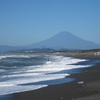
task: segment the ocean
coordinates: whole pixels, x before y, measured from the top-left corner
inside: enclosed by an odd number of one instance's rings
[[[41,88],[49,86],[47,85],[52,85],[65,83],[74,81],[76,79],[72,78],[66,78],[64,77],[68,76],[73,73],[78,73],[82,71],[81,69],[86,68],[92,66],[98,62],[97,60],[80,59],[76,58],[68,57],[64,56],[50,55],[41,55],[37,54],[33,53],[35,54],[17,54],[19,55],[13,54],[5,54],[0,55],[0,100],[12,100],[10,95],[14,93],[22,92],[26,91],[35,90]]]

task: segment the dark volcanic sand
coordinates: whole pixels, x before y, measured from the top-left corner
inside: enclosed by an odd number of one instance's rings
[[[73,74],[70,76],[68,77],[75,78],[76,78],[76,81],[68,83],[63,84],[55,85],[50,86],[36,90],[25,92],[17,93],[13,94],[15,95],[15,100],[96,100],[100,100],[100,93],[99,95],[100,91],[100,63],[98,63],[98,64],[92,67],[88,68],[85,69],[84,72],[75,74]],[[83,82],[85,83],[81,84],[76,83],[80,81],[85,81]],[[87,58],[89,58],[88,56]],[[93,57],[92,58],[93,60]],[[84,98],[85,97],[87,98]],[[96,96],[96,99],[95,98]]]

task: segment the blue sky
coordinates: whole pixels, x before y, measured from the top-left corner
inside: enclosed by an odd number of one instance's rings
[[[68,31],[74,34],[75,35],[80,37],[86,40],[92,41],[96,43],[100,44],[100,0],[0,0],[0,45],[12,45],[14,46],[31,44],[37,42],[44,40],[62,31]]]

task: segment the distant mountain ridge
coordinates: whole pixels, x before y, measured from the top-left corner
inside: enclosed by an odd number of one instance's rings
[[[61,49],[63,48],[68,49],[88,49],[99,48],[100,46],[100,45],[97,44],[90,41],[87,41],[76,36],[71,33],[66,31],[63,31],[59,33],[50,38],[40,42],[32,44],[32,45],[29,46],[35,48],[40,48],[44,47],[46,48]]]
[[[4,45],[0,45],[0,53],[12,50],[18,50],[22,48],[18,46],[10,46]]]
[[[79,50],[86,49],[91,49],[100,48],[100,45],[97,44],[93,42],[82,39],[77,36],[76,36],[71,33],[66,31],[63,31],[51,37],[50,38],[43,41],[41,41],[37,43],[32,44],[27,46],[18,46],[20,47],[12,46],[5,46],[1,45],[0,47],[0,51],[3,52],[11,50],[16,50],[27,49],[42,48],[49,48],[58,50],[63,49],[81,49]]]

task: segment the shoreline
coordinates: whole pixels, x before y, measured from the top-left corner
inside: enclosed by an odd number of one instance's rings
[[[75,78],[76,80],[72,82],[68,83],[61,84],[55,85],[51,85],[47,87],[42,88],[37,90],[28,91],[19,93],[15,93],[14,95],[15,99],[14,100],[96,100],[93,98],[97,98],[97,99],[98,100],[99,100],[100,96],[100,86],[96,84],[100,84],[100,63],[97,64],[91,67],[85,68],[83,69],[86,69],[82,72],[80,73],[70,74],[72,75],[65,77],[68,78]],[[92,56],[81,56],[83,57],[79,56],[75,57],[74,55],[75,58],[90,59],[100,59],[99,55],[98,57]],[[79,81],[82,84],[78,84]],[[91,96],[95,96],[96,97],[93,97]],[[90,98],[92,97],[92,99]]]

